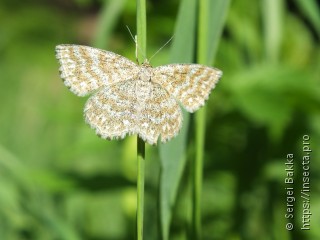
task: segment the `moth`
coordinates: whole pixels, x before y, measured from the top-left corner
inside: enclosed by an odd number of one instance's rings
[[[60,75],[67,87],[78,96],[84,96],[91,95],[85,104],[84,113],[85,121],[95,130],[97,135],[105,139],[121,139],[128,135],[135,134],[150,144],[156,144],[159,137],[164,143],[177,135],[182,125],[183,118],[179,103],[189,112],[193,113],[205,104],[211,91],[223,74],[221,70],[198,64],[170,64],[153,68],[146,60],[141,66],[115,53],[86,46],[74,45],[57,45],[56,50],[56,57],[60,64]]]

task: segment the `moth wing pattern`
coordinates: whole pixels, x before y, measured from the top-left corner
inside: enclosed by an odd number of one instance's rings
[[[211,91],[215,86],[219,80],[222,75],[222,71],[216,68],[213,68],[198,64],[171,64],[169,65],[160,66],[155,68],[154,75],[152,81],[161,85],[168,92],[179,101],[188,112],[194,112],[204,105],[206,100],[207,100]]]
[[[182,115],[181,110],[175,99],[170,96],[162,87],[155,83],[139,80],[126,81],[115,83],[100,90],[88,99],[84,112],[86,121],[102,138],[111,139],[122,139],[127,135],[138,134],[142,139],[150,144],[156,144],[159,137],[161,136],[161,141],[166,142],[178,134],[182,124]]]
[[[179,105],[175,99],[162,87],[158,84],[150,82],[141,81],[138,88],[137,95],[140,100],[139,105],[138,115],[140,116],[139,125],[140,127],[139,132],[139,136],[143,139],[150,143],[156,143],[156,139],[160,136],[163,143],[168,141],[174,137],[178,134],[181,128],[183,119],[181,109]]]
[[[66,44],[56,46],[56,57],[60,64],[60,75],[63,80],[65,85],[75,94],[79,96],[84,96],[89,94],[104,86],[118,82],[127,80],[139,72],[139,66],[130,60],[115,53],[86,46]]]

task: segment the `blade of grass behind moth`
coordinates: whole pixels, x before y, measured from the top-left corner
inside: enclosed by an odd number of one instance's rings
[[[166,144],[159,146],[161,166],[160,187],[160,193],[159,197],[160,207],[160,224],[162,239],[166,240],[169,239],[169,233],[173,207],[175,203],[179,184],[186,161],[186,152],[187,134],[189,119],[189,114],[183,111],[183,126],[178,136]],[[171,49],[170,58],[170,62],[181,63],[188,63],[192,62],[194,54],[195,36],[196,10],[196,0],[183,0],[180,5],[175,28],[175,33]]]
[[[105,0],[100,15],[99,13],[99,18],[93,44],[96,48],[106,49],[112,31],[118,19],[127,0],[119,0],[117,1]]]
[[[229,7],[230,1],[222,0],[211,1],[207,0],[199,0],[198,25],[198,42],[197,60],[199,64],[211,65],[214,57],[225,21],[226,14]],[[193,239],[201,239],[201,205],[202,183],[203,159],[204,153],[205,131],[205,123],[206,107],[202,107],[196,114],[195,118],[196,122],[195,138],[196,144],[196,154],[193,169],[193,198],[192,221],[193,219],[192,230]]]
[[[137,161],[138,165],[137,170],[137,240],[143,240],[144,218],[144,184],[145,178],[145,144],[143,140],[137,135]],[[136,13],[137,35],[137,44],[140,51],[137,50],[138,56],[136,56],[141,64],[144,60],[144,56],[146,56],[147,42],[147,32],[146,5],[146,0],[136,0]]]

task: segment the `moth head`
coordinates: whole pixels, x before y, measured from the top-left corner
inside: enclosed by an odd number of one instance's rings
[[[142,64],[143,67],[152,67],[149,62],[148,59],[147,60],[146,58]]]

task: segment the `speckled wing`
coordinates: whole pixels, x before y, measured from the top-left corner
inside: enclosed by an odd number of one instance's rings
[[[174,98],[167,93],[160,85],[149,81],[140,81],[139,85],[137,89],[140,89],[137,93],[137,98],[140,99],[137,112],[140,117],[139,122],[139,136],[143,139],[151,144],[155,144],[159,136],[161,136],[161,142],[166,142],[177,135],[181,128],[183,119],[182,114],[180,107]],[[141,88],[143,91],[141,92]]]
[[[218,69],[208,67],[203,65],[197,64],[173,64],[161,66],[154,68],[154,74],[152,78],[152,81],[159,84],[169,93],[181,103],[187,111],[192,112],[196,111],[202,106],[208,98],[211,91],[215,86],[219,79],[222,75],[222,71]]]
[[[139,70],[139,66],[126,58],[114,53],[86,46],[74,45],[58,45],[56,48],[56,57],[60,64],[60,71],[61,77],[64,81],[65,85],[74,93],[79,96],[84,96],[104,86],[114,83],[127,80],[133,77]]]
[[[176,101],[159,85],[148,81],[135,80],[130,81],[119,82],[105,87],[90,97],[86,104],[84,112],[86,121],[91,127],[95,129],[97,134],[106,139],[123,138],[127,135],[133,134],[137,134],[145,141],[151,144],[156,144],[160,135],[162,143],[177,135],[181,127],[182,121],[182,116],[180,108]]]

